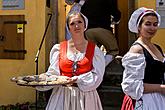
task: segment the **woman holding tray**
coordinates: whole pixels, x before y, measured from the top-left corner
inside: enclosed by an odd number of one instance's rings
[[[57,78],[58,80],[63,81],[68,83],[62,85],[35,87],[38,89],[36,90],[44,91],[53,88],[53,90],[46,108],[46,110],[102,110],[102,107],[99,96],[96,90],[96,89],[100,84],[102,82],[105,69],[105,63],[104,56],[101,50],[93,43],[85,39],[84,31],[86,30],[88,22],[87,18],[82,14],[79,12],[74,12],[76,11],[69,13],[67,18],[66,21],[66,26],[68,30],[70,33],[71,38],[69,40],[61,42],[60,44],[55,44],[50,53],[50,64],[49,68],[47,72],[40,75],[39,78],[43,80],[46,80],[50,78],[55,79]]]

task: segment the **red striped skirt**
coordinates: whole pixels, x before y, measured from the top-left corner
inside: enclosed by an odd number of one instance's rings
[[[121,110],[134,110],[135,104],[135,100],[134,100],[130,97],[127,95],[125,95],[123,101],[122,105]]]

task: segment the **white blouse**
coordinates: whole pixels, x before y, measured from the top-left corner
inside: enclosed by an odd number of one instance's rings
[[[76,82],[78,86],[79,87],[66,87],[58,85],[56,86],[52,86],[36,87],[37,90],[41,91],[45,91],[50,89],[53,88],[53,91],[47,106],[46,110],[102,110],[102,106],[97,92],[96,89],[101,83],[102,82],[105,69],[105,61],[103,52],[96,46],[95,47],[95,48],[93,60],[93,69],[90,71],[86,73],[82,74],[78,76],[73,76],[78,78]],[[55,44],[50,53],[50,65],[47,72],[45,73],[48,75],[60,75],[59,64],[59,52],[60,46],[59,44]],[[79,54],[74,54],[66,57],[69,59],[73,61],[77,60],[78,61],[84,58],[85,54],[86,53],[77,53]],[[76,103],[76,107],[75,105]]]
[[[79,88],[83,91],[90,91],[97,88],[100,84],[102,82],[105,69],[105,61],[103,53],[96,45],[95,49],[93,61],[93,69],[89,72],[78,76],[74,76],[78,78],[77,82],[76,82]],[[55,75],[60,75],[59,64],[58,60],[59,58],[59,52],[60,46],[59,44],[55,44],[50,53],[50,65],[47,72],[45,73],[49,75],[53,74],[51,75],[57,74]],[[77,53],[79,54],[74,54],[66,57],[71,60],[74,61],[76,60],[79,61],[84,58],[85,54],[86,53]]]
[[[122,60],[122,64],[124,68],[123,76],[123,80],[121,84],[122,88],[124,93],[131,97],[131,98],[136,100],[135,110],[164,110],[165,108],[165,94],[161,94],[156,92],[143,94],[144,90],[143,81],[144,77],[144,73],[146,65],[144,54],[133,53],[127,52],[129,53],[125,54]],[[138,100],[141,99],[143,100]]]
[[[132,97],[133,99],[137,99],[137,100],[141,98],[143,94],[144,88],[143,86],[144,72],[146,64],[144,54],[135,53],[131,53],[129,52],[123,57],[122,62],[122,64],[124,68],[123,76],[123,80],[121,86],[122,84],[122,88],[124,92],[125,93]]]

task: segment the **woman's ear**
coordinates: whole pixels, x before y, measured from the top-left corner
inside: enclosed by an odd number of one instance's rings
[[[141,26],[139,26],[138,29],[138,34],[140,32],[141,28]]]

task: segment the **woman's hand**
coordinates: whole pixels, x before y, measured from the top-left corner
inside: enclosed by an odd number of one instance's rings
[[[58,76],[58,81],[59,81],[66,84],[66,85],[70,84],[68,85],[75,83],[77,81],[77,77],[70,77],[72,78],[65,76]]]
[[[163,84],[161,85],[160,86],[161,90],[159,91],[163,94],[165,94],[165,85]]]
[[[44,73],[43,73],[39,75],[39,81],[46,81],[47,75]]]
[[[156,92],[160,93],[165,94],[165,85],[163,84],[152,84],[144,83],[144,93],[151,93]]]
[[[70,77],[64,76],[58,76],[58,79],[56,79],[60,82],[64,83],[68,83],[70,81]]]
[[[40,74],[39,77],[39,81],[51,81],[58,80],[56,79],[60,76],[55,75],[51,75],[49,76],[45,74]]]
[[[76,82],[78,78],[76,77],[71,77],[69,80],[68,84],[72,84]]]

